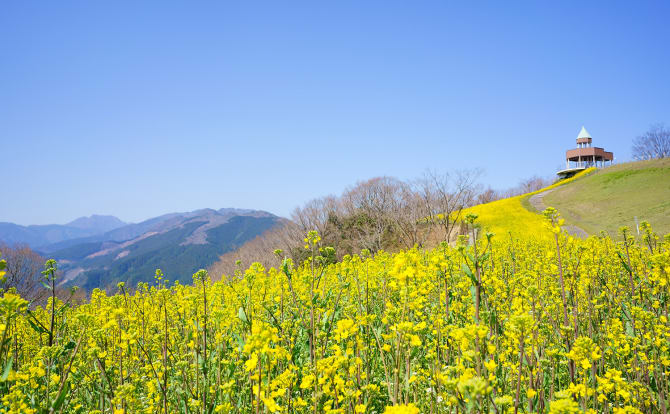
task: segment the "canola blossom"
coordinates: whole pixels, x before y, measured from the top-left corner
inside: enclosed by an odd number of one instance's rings
[[[501,236],[506,235],[511,232],[518,236],[531,237],[535,238],[542,237],[550,239],[552,235],[540,232],[537,230],[543,226],[543,220],[541,215],[529,211],[522,203],[533,195],[564,185],[596,171],[596,167],[590,167],[580,172],[569,178],[560,180],[553,184],[537,191],[498,200],[489,203],[477,205],[464,210],[464,214],[477,214],[481,219],[481,223],[489,230]]]
[[[659,238],[645,222],[641,238],[634,238],[624,229],[621,242],[605,236],[578,240],[560,231],[561,221],[555,210],[548,209],[533,238],[475,232],[477,216],[466,216],[467,233],[453,247],[444,243],[430,251],[416,248],[394,253],[364,251],[329,265],[320,255],[319,236],[311,231],[304,242],[312,257],[299,266],[286,258],[268,270],[257,264],[213,284],[205,271],[195,273],[193,285],[168,284],[158,271],[155,285],[141,284],[131,293],[122,283],[114,295],[95,289],[88,303],[68,306],[59,301],[29,311],[27,302],[8,291],[0,300],[0,392],[0,413],[436,413],[505,413],[516,412],[573,413],[667,413],[670,368],[669,323],[670,237]]]

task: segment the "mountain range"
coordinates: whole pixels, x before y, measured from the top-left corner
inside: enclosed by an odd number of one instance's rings
[[[54,224],[48,225],[36,225],[24,226],[6,222],[0,222],[0,240],[8,244],[27,244],[33,249],[63,241],[96,235],[122,227],[127,224],[113,216],[95,215],[88,217],[82,217],[63,225]]]
[[[82,217],[64,225],[22,226],[10,223],[0,223],[0,241],[10,244],[27,244],[45,257],[57,259],[61,273],[60,286],[77,285],[89,291],[95,288],[112,288],[120,281],[132,288],[141,282],[153,282],[156,268],[160,268],[168,280],[190,283],[193,273],[212,264],[223,254],[233,250],[279,223],[280,218],[264,211],[227,208],[217,210],[205,209],[182,213],[170,213],[137,223],[125,223],[113,216],[100,216]]]

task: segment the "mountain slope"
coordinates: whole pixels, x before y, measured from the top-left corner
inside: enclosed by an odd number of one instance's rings
[[[34,225],[24,226],[6,222],[0,222],[0,241],[11,245],[16,244],[28,244],[30,247],[39,249],[48,245],[86,237],[91,237],[105,232],[109,228],[115,228],[117,222],[124,223],[114,217],[106,216],[112,218],[106,218],[99,221],[97,219],[85,218],[78,219],[73,222],[66,225],[60,225],[56,224],[48,225]]]
[[[596,234],[602,230],[609,232],[611,236],[616,236],[619,227],[626,226],[635,232],[635,217],[640,221],[647,220],[656,232],[663,234],[670,232],[670,158],[620,164],[598,170],[595,173],[555,190],[544,197],[544,204],[556,208],[568,222],[582,228],[591,234]]]
[[[131,223],[119,228],[107,232],[86,237],[65,240],[58,242],[45,245],[39,247],[40,251],[46,254],[51,254],[58,251],[69,248],[75,248],[84,244],[88,244],[108,242],[119,242],[129,240],[139,236],[153,228],[158,226],[167,221],[176,217],[181,217],[180,213],[170,213],[143,221],[139,223]]]
[[[87,230],[94,231],[98,233],[103,233],[126,225],[127,224],[116,217],[108,215],[93,215],[89,217],[81,217],[67,224],[67,226]]]
[[[207,209],[184,213],[175,213],[134,225],[130,229],[120,228],[97,237],[81,239],[79,243],[72,244],[51,252],[49,256],[58,259],[64,272],[63,284],[77,285],[87,289],[112,287],[122,280],[132,288],[140,282],[152,282],[156,268],[160,268],[169,280],[190,283],[192,274],[200,268],[205,268],[215,262],[221,254],[234,249],[263,233],[276,224],[280,218],[265,212],[248,210],[223,209],[218,210]],[[122,234],[133,234],[129,240],[120,240]]]

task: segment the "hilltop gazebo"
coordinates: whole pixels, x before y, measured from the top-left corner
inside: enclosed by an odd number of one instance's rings
[[[577,172],[590,167],[605,167],[607,161],[612,165],[613,159],[613,153],[605,151],[603,148],[592,146],[592,138],[586,129],[582,126],[581,130],[576,140],[577,148],[566,151],[566,169],[562,170],[556,174],[563,178],[570,176]]]

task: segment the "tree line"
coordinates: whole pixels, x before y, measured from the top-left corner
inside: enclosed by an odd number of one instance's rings
[[[358,253],[364,249],[374,253],[380,250],[392,251],[453,240],[460,231],[462,210],[468,207],[537,190],[551,184],[551,180],[535,176],[521,181],[517,186],[501,191],[483,187],[479,182],[481,170],[463,170],[449,173],[427,172],[417,179],[404,181],[393,177],[378,177],[359,182],[345,190],[341,195],[316,198],[295,209],[288,219],[284,219],[268,231],[234,251],[222,255],[220,260],[209,268],[213,275],[234,275],[236,271],[257,261],[267,266],[276,266],[279,258],[290,257],[297,263],[304,261],[308,253],[304,248],[303,237],[310,230],[317,230],[321,236],[320,247],[333,247],[320,253],[322,257],[333,262],[346,254]],[[0,244],[0,251],[7,262],[6,274],[0,284],[0,292],[12,289],[34,304],[44,304],[47,297],[42,273],[46,259],[27,245],[14,245]],[[56,295],[63,300],[84,300],[88,294],[84,289],[73,290],[56,286]],[[278,249],[282,250],[280,255],[272,253]]]
[[[281,259],[289,257],[298,264],[306,259],[308,253],[304,248],[303,236],[310,230],[316,230],[321,237],[320,245],[323,259],[334,261],[347,254],[359,253],[363,250],[375,253],[381,250],[392,251],[418,246],[435,245],[442,241],[452,241],[461,231],[463,210],[471,206],[537,190],[551,184],[551,180],[535,176],[522,181],[515,187],[502,191],[483,187],[479,182],[482,170],[462,170],[446,173],[428,171],[419,178],[405,181],[392,177],[377,177],[360,182],[348,188],[339,196],[332,195],[314,199],[295,209],[289,219],[283,221],[272,229],[244,245],[238,250],[224,254],[218,262],[210,267],[210,274],[231,276],[258,260],[265,266],[276,266]],[[326,251],[325,246],[333,248]]]
[[[633,140],[632,151],[633,158],[636,160],[643,160],[667,158],[670,157],[670,129],[659,123],[651,126],[647,132],[637,137]]]

